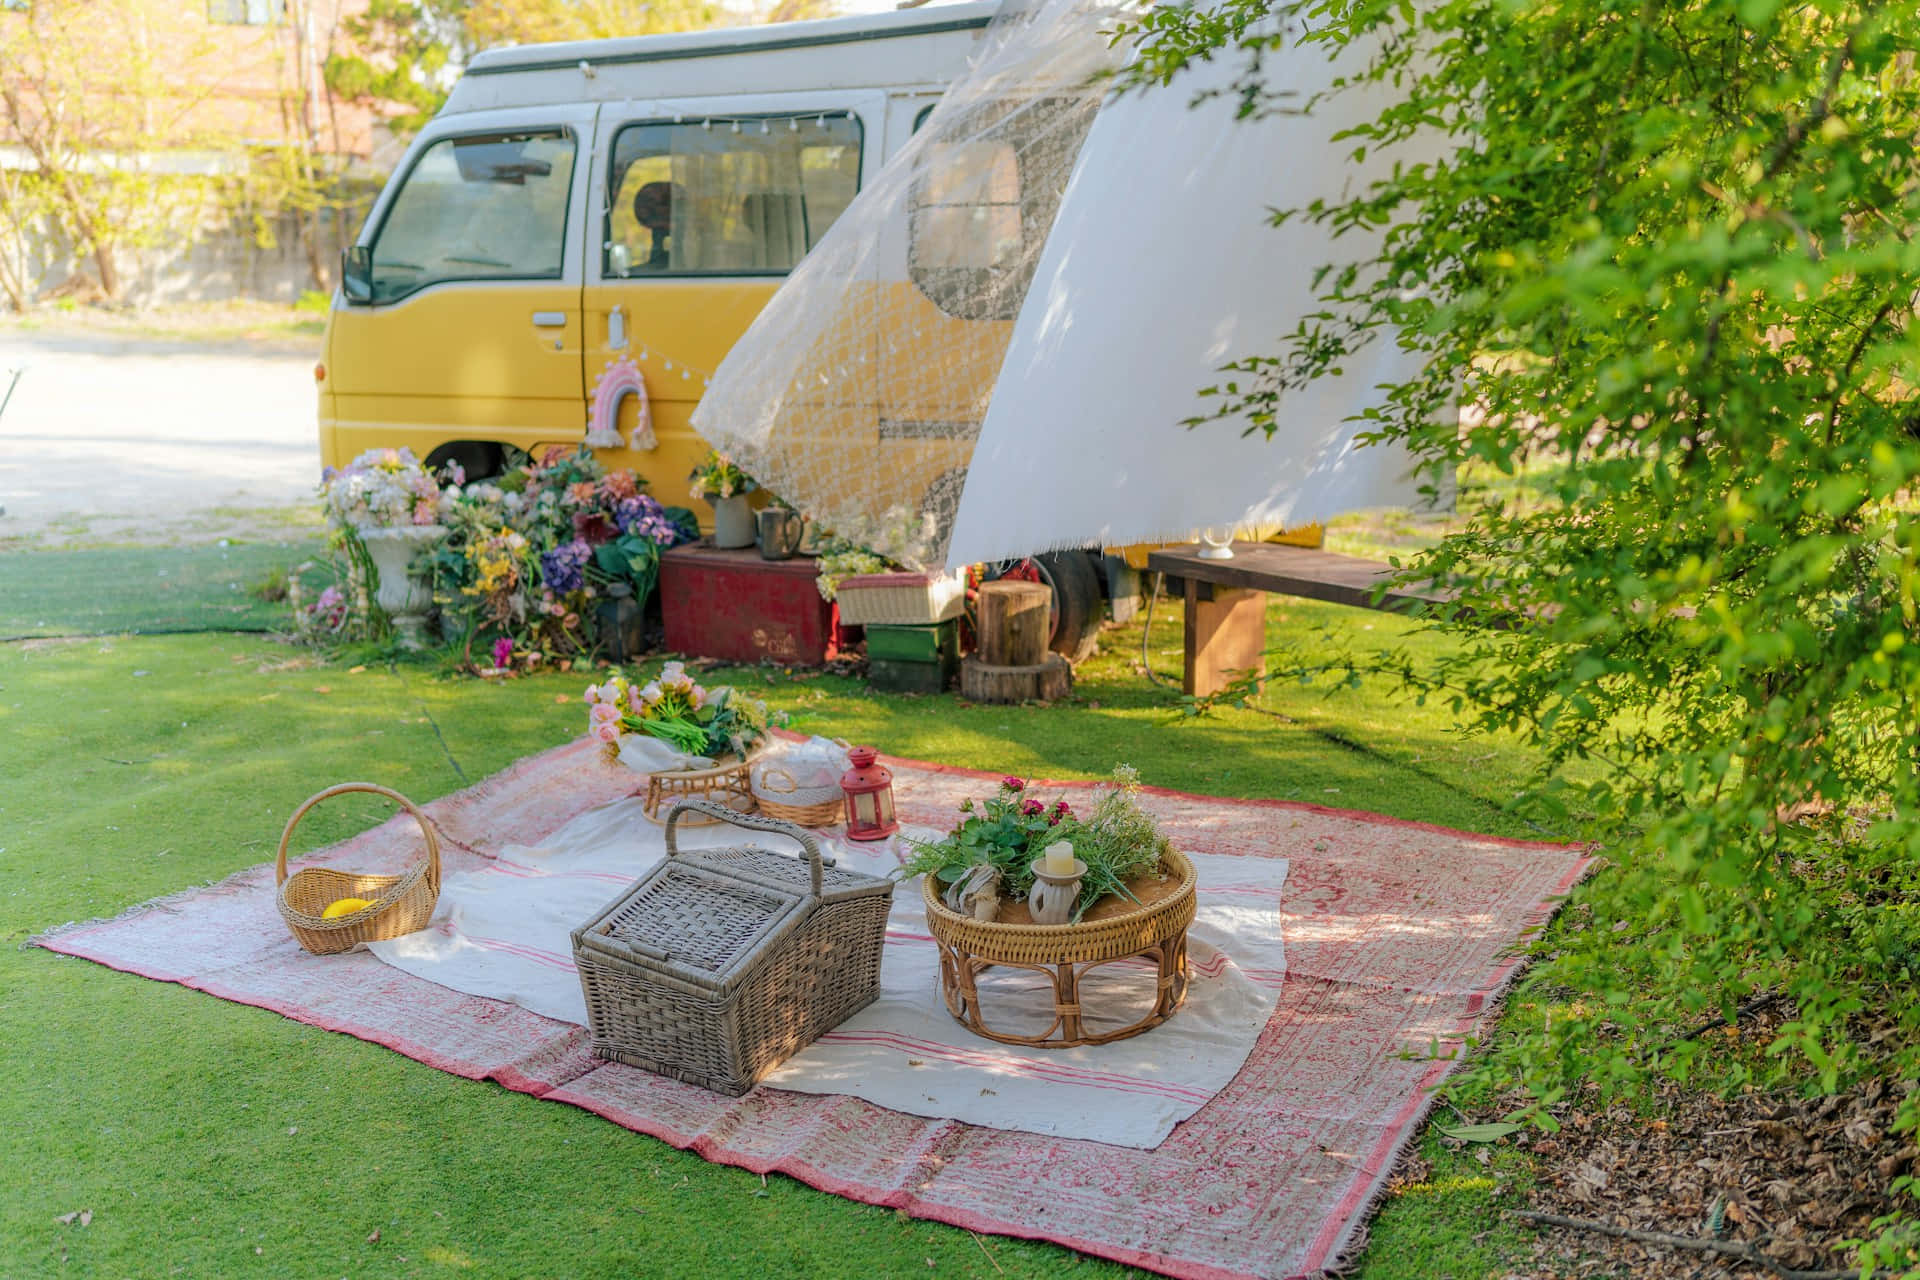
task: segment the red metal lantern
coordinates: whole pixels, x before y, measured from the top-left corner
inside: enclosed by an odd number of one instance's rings
[[[876,751],[867,747],[854,747],[849,750],[848,757],[852,767],[839,782],[845,796],[846,834],[849,839],[860,841],[883,840],[900,829],[896,819],[890,770],[877,763]]]

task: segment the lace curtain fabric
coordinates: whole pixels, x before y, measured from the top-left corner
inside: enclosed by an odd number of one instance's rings
[[[973,68],[947,92],[910,141],[846,209],[727,356],[693,418],[695,430],[821,524],[910,568],[941,564],[973,450],[1011,335],[1076,160],[1104,94],[1102,75],[1121,61],[1108,36],[1120,11],[1081,0],[1052,0],[998,17]]]

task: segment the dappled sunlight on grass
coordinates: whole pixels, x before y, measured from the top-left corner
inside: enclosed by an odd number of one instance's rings
[[[990,1276],[1127,1275],[1127,1270],[1040,1244],[988,1237],[992,1261],[970,1235],[712,1165],[568,1109],[447,1076],[373,1046],[176,988],[9,946],[0,952],[1,1034],[24,1086],[0,1106],[0,1163],[35,1171],[23,1194],[0,1203],[0,1238],[40,1240],[52,1216],[93,1203],[89,1265],[105,1274],[250,1272],[274,1277],[415,1270],[543,1274],[564,1239],[569,1273],[837,1275],[930,1273]],[[202,634],[0,644],[0,884],[0,937],[13,943],[53,924],[100,915],[269,860],[293,807],[326,784],[364,777],[426,802],[582,733],[584,670],[486,682],[445,676],[435,659],[398,664],[364,653],[340,662],[257,635]],[[1181,791],[1302,801],[1508,836],[1538,835],[1498,806],[1525,772],[1526,753],[1512,743],[1459,739],[1443,707],[1409,708],[1376,681],[1337,691],[1274,685],[1262,702],[1289,719],[1234,709],[1196,720],[1138,670],[1140,626],[1110,630],[1067,701],[1051,707],[965,706],[955,698],[874,694],[857,679],[765,668],[716,669],[704,682],[735,681],[793,714],[794,729],[869,742],[892,754],[1046,778],[1100,778],[1124,760],[1152,784]],[[1438,1151],[1433,1176],[1390,1200],[1362,1274],[1372,1277],[1496,1275],[1505,1230],[1491,1210],[1486,1170]],[[1348,642],[1384,642],[1407,634],[1404,619],[1275,600],[1270,639],[1327,626]],[[0,574],[0,611],[40,621],[47,601],[86,604],[85,592],[17,564]],[[302,822],[293,853],[353,834],[391,812],[372,799],[322,806]],[[1163,600],[1154,620],[1155,669],[1177,677],[1181,612]],[[213,573],[192,600],[234,593]],[[1385,928],[1430,929],[1412,910]],[[271,626],[281,605],[248,615]]]

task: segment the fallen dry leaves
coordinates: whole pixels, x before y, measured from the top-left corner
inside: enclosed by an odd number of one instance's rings
[[[1752,1244],[1777,1266],[1563,1228],[1544,1226],[1534,1238],[1532,1265],[1510,1274],[1559,1280],[1624,1274],[1666,1280],[1764,1276],[1781,1272],[1845,1269],[1850,1257],[1840,1242],[1878,1234],[1871,1224],[1880,1215],[1913,1209],[1911,1199],[1889,1195],[1890,1186],[1920,1159],[1911,1136],[1892,1133],[1896,1111],[1916,1084],[1874,1079],[1833,1097],[1811,1098],[1750,1088],[1729,1098],[1663,1081],[1641,1105],[1575,1106],[1555,1110],[1564,1128],[1554,1135],[1531,1132],[1512,1139],[1531,1156],[1533,1185],[1523,1192],[1509,1185],[1498,1193],[1502,1208],[1547,1212],[1628,1229]],[[1520,1099],[1510,1098],[1469,1119],[1491,1119]]]

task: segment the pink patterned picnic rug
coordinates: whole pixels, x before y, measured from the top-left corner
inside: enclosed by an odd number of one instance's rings
[[[299,950],[276,913],[270,864],[146,905],[110,921],[67,926],[36,939],[38,945],[380,1043],[448,1072],[571,1104],[710,1159],[761,1173],[779,1172],[831,1193],[979,1231],[1044,1240],[1181,1277],[1309,1277],[1337,1264],[1357,1243],[1368,1211],[1465,1037],[1475,1033],[1518,963],[1512,946],[1544,919],[1586,866],[1576,848],[1507,840],[1316,806],[1209,798],[1147,788],[1143,801],[1184,851],[1291,860],[1281,911],[1288,964],[1277,1008],[1238,1077],[1152,1151],[918,1118],[847,1097],[758,1089],[736,1100],[593,1056],[585,1029],[415,978],[361,952],[322,959]],[[532,844],[582,812],[632,792],[636,775],[596,763],[597,744],[583,740],[525,760],[476,786],[425,806],[447,838],[446,871],[471,870],[507,844]],[[988,790],[990,775],[892,759],[903,820],[945,827],[961,798]],[[418,828],[404,815],[302,861],[390,871],[417,854]]]

